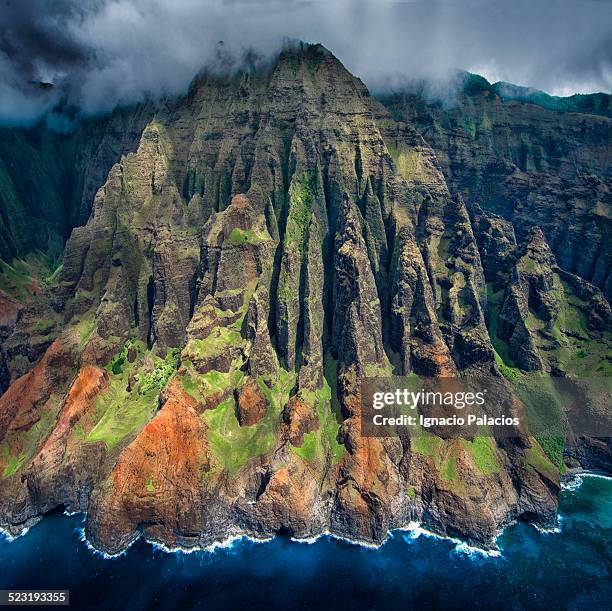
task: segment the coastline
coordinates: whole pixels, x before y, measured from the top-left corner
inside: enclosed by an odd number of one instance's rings
[[[476,555],[487,558],[503,558],[503,550],[498,547],[497,542],[507,529],[516,524],[518,520],[513,520],[500,528],[494,539],[494,545],[490,548],[479,547],[461,539],[429,530],[416,521],[410,522],[404,526],[389,530],[383,540],[379,544],[339,535],[330,531],[325,531],[306,538],[290,537],[291,542],[306,545],[312,545],[325,538],[347,543],[371,551],[379,551],[396,535],[402,535],[404,539],[415,540],[422,536],[443,541],[447,541],[455,544],[453,551],[470,556]],[[114,554],[110,554],[95,547],[85,535],[84,523],[79,529],[79,538],[91,553],[111,561],[124,556],[135,543],[141,539],[155,549],[170,554],[191,554],[199,552],[211,554],[223,549],[231,549],[245,541],[258,544],[270,543],[277,536],[263,537],[256,537],[249,533],[236,531],[221,539],[204,546],[185,547],[181,546],[169,546],[159,541],[149,539],[142,535],[135,536],[124,549]],[[572,492],[580,488],[585,478],[596,478],[612,480],[612,476],[600,471],[592,471],[581,469],[571,469],[562,476],[561,486],[562,490]],[[543,535],[562,533],[563,516],[557,514],[559,526],[555,528],[543,528],[532,522],[526,522]],[[17,535],[12,535],[7,531],[0,527],[0,538],[4,538],[9,543],[26,536],[32,527],[27,527]],[[65,516],[87,515],[86,511],[71,512],[66,510],[62,512]],[[43,516],[34,526],[44,520]]]
[[[247,599],[256,608],[293,608],[298,601],[305,608],[335,608],[347,604],[356,611],[378,608],[422,608],[423,601],[436,608],[470,608],[476,599],[482,609],[523,608],[528,601],[530,608],[581,608],[586,601],[593,608],[606,608],[612,592],[608,561],[612,537],[611,504],[612,480],[586,477],[580,490],[561,495],[559,511],[564,518],[562,534],[545,536],[522,520],[506,530],[498,542],[503,554],[490,558],[437,536],[430,537],[413,523],[410,531],[392,531],[382,549],[371,549],[330,536],[318,536],[316,545],[303,540],[301,546],[282,533],[264,545],[247,537],[225,541],[225,547],[198,553],[194,550],[168,550],[140,539],[126,553],[110,562],[100,553],[93,553],[80,539],[85,516],[64,516],[60,511],[51,515],[27,537],[10,544],[0,542],[0,563],[3,567],[0,585],[18,588],[34,587],[71,590],[71,600],[77,608],[87,608],[92,598],[100,603],[93,608],[190,608],[202,610],[237,608]]]

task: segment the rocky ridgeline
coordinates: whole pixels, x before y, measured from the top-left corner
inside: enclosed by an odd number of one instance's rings
[[[467,159],[446,157],[428,145],[410,120],[399,122],[323,47],[307,46],[283,53],[271,69],[224,78],[201,76],[186,97],[107,118],[81,183],[74,214],[88,222],[71,230],[57,276],[19,300],[3,294],[1,326],[4,392],[0,399],[0,526],[15,534],[58,506],[88,511],[87,536],[99,548],[116,553],[141,534],[167,545],[203,545],[239,532],[261,537],[281,531],[303,538],[328,530],[346,537],[379,543],[390,529],[417,519],[437,531],[489,546],[499,527],[521,517],[546,525],[554,524],[563,450],[523,433],[512,439],[373,438],[360,436],[360,381],[365,375],[497,375],[504,393],[524,400],[534,382],[529,373],[597,375],[609,357],[610,306],[596,285],[606,284],[566,261],[549,239],[543,203],[523,202],[540,212],[497,215],[455,176]],[[566,459],[610,468],[608,444],[579,439],[569,442]],[[602,228],[582,221],[575,239]],[[564,181],[572,178],[568,164],[556,170]],[[603,242],[587,255],[595,261],[605,249]],[[480,143],[463,143],[479,159]],[[89,189],[98,187],[88,215]],[[586,211],[593,200],[581,195]]]
[[[492,85],[480,77],[469,75],[462,90],[446,102],[432,101],[419,94],[395,94],[380,98],[396,120],[414,126],[434,150],[452,194],[462,194],[469,208],[475,204],[512,222],[518,237],[522,240],[535,224],[541,228],[561,267],[601,288],[608,300],[612,295],[612,248],[608,237],[611,231],[612,125],[609,96],[602,94],[555,100],[549,96],[530,96],[523,100],[503,97],[503,91],[511,88],[501,84]],[[601,108],[586,110],[590,103]]]

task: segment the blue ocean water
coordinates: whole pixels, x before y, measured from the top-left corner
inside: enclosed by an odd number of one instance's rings
[[[325,537],[312,544],[299,543],[280,537],[264,544],[243,540],[228,548],[211,552],[167,553],[140,540],[119,558],[106,559],[92,552],[81,540],[83,516],[51,515],[26,535],[11,542],[0,540],[0,588],[71,589],[71,608],[110,609],[239,609],[244,608],[339,609],[411,609],[415,608],[476,609],[612,609],[612,480],[585,476],[581,486],[563,491],[560,506],[563,527],[559,533],[543,533],[528,524],[514,524],[499,538],[500,556],[490,557],[464,550],[454,542],[412,533],[395,532],[381,549],[373,550]]]

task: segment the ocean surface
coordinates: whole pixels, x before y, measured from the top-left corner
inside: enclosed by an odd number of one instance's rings
[[[72,608],[111,609],[278,609],[410,609],[414,608],[477,609],[612,609],[612,480],[599,477],[582,477],[564,491],[560,502],[561,532],[544,533],[527,524],[514,524],[499,537],[500,556],[488,556],[451,541],[430,536],[421,530],[394,532],[380,549],[369,549],[325,536],[312,543],[301,543],[280,537],[264,544],[242,539],[225,548],[187,553],[169,553],[140,540],[121,556],[110,560],[90,550],[82,539],[83,516],[51,515],[20,539],[0,541],[0,588],[70,589]]]

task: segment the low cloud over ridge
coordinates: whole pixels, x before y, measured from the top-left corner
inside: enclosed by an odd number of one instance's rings
[[[136,103],[148,96],[175,95],[185,91],[193,76],[204,66],[223,68],[226,58],[239,58],[250,48],[264,59],[276,53],[287,38],[323,43],[372,89],[394,87],[412,79],[442,80],[459,68],[482,74],[491,81],[502,80],[539,88],[558,95],[598,91],[610,92],[612,84],[612,1],[606,0],[314,0],[28,0],[2,0],[0,14],[0,123],[27,123],[42,117],[62,100],[88,114],[108,111],[118,104]],[[41,83],[53,83],[53,88],[44,88]],[[222,54],[217,42],[224,41]]]

